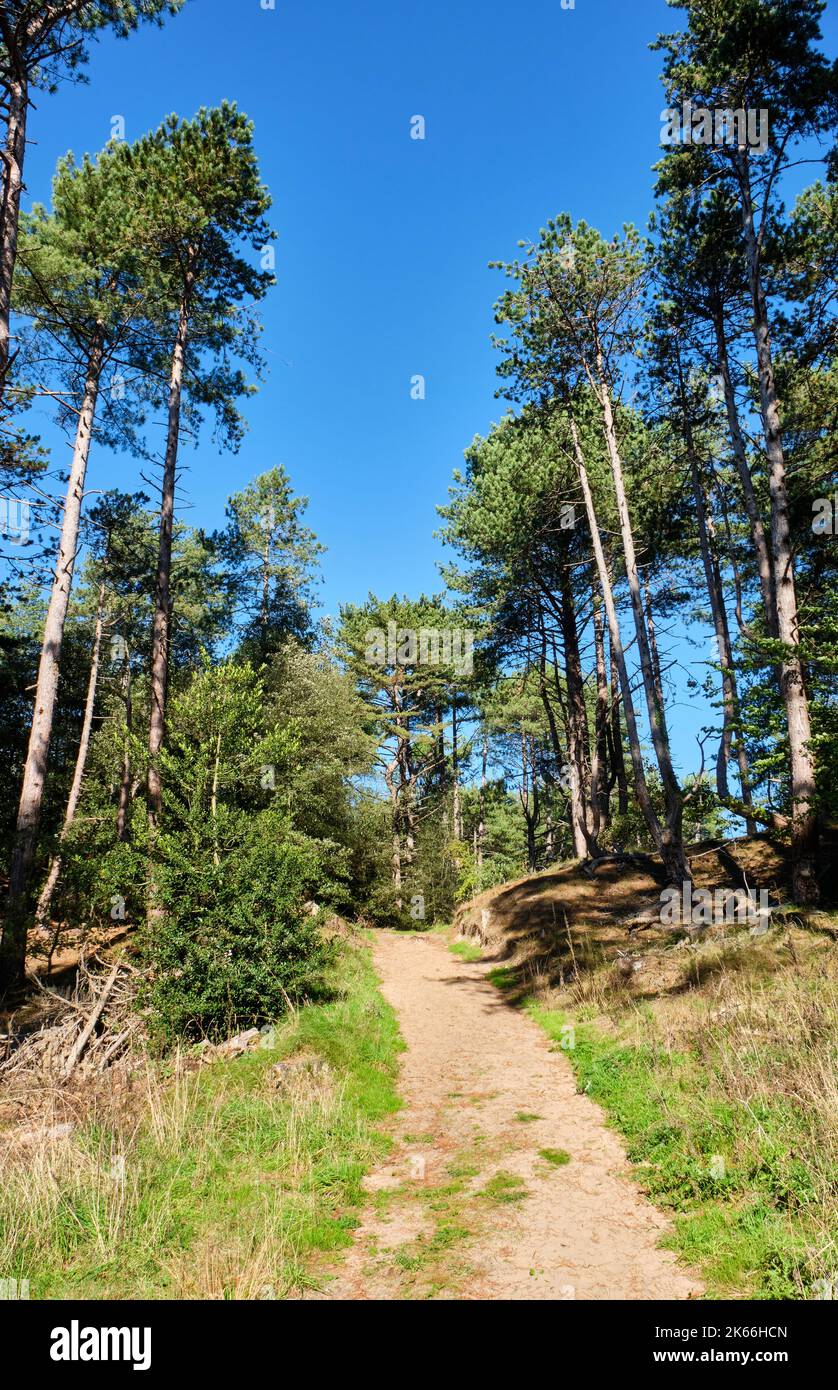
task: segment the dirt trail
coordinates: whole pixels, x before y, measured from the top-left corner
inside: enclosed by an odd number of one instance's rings
[[[451,954],[440,937],[377,932],[374,953],[385,996],[396,1010],[406,1045],[401,1085],[406,1104],[392,1129],[397,1142],[389,1161],[365,1180],[371,1199],[352,1247],[325,1295],[337,1299],[391,1299],[435,1296],[471,1299],[684,1299],[702,1290],[669,1253],[656,1248],[667,1224],[626,1176],[627,1162],[619,1138],[605,1127],[601,1110],[576,1089],[571,1066],[529,1018],[511,1008],[485,976],[492,963],[465,964]],[[559,1167],[539,1156],[539,1150],[550,1150]]]

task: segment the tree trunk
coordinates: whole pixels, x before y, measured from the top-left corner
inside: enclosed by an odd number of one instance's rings
[[[454,838],[459,841],[463,838],[463,828],[462,821],[458,758],[458,740],[456,695],[455,691],[452,706],[452,766],[453,788],[453,824]]]
[[[434,706],[436,737],[436,760],[438,771],[438,784],[444,792],[447,788],[447,774],[445,740],[445,730],[444,711],[437,701]]]
[[[750,836],[757,832],[757,823],[749,813],[753,806],[750,770],[743,731],[741,727],[739,697],[733,660],[730,630],[712,515],[708,512],[706,518],[706,525],[715,593],[717,597],[725,646],[719,650],[726,652],[727,672],[727,683],[723,683],[723,696],[725,703],[725,715],[730,710],[730,718],[726,719],[725,734],[727,739],[722,741],[726,763],[730,760],[732,738],[734,733],[742,802],[745,808],[746,832]]]
[[[554,708],[549,696],[546,672],[547,650],[547,636],[544,616],[540,615],[541,642],[539,660],[539,685],[541,698],[547,721],[553,750],[557,765],[562,773],[567,763],[570,775],[570,787],[562,789],[569,791],[570,824],[575,854],[580,858],[586,857],[587,848],[583,828],[584,813],[581,801],[578,765],[571,751],[574,747],[574,737],[570,725],[569,713],[563,703],[562,708],[566,733],[567,751],[563,746],[559,737]],[[561,698],[558,672],[554,661],[554,677],[557,694]]]
[[[403,785],[402,793],[403,801],[404,839],[405,861],[409,867],[414,863],[415,855],[415,818],[413,808],[413,799],[412,779],[408,779]]]
[[[570,421],[578,474],[582,491],[609,629],[612,653],[619,673],[637,801],[650,834],[660,854],[670,883],[677,887],[692,881],[680,836],[673,836],[666,826],[661,825],[654,809],[645,776],[640,739],[613,591],[602,545],[597,518],[575,420]]]
[[[740,424],[734,388],[731,375],[722,308],[716,306],[713,315],[719,373],[722,379],[729,433],[756,559],[767,630],[770,636],[777,638],[776,602],[773,566],[762,520],[758,507],[748,460],[744,438]]]
[[[661,709],[664,710],[664,695],[662,679],[662,671],[657,644],[650,588],[647,580],[644,575],[643,584],[643,591],[645,602],[645,612],[648,629],[649,643],[656,698]]]
[[[615,652],[609,634],[610,725],[608,731],[610,760],[613,771],[609,787],[614,783],[617,787],[618,797],[618,813],[622,816],[627,815],[629,806],[627,781],[623,745],[622,722],[620,710],[621,697],[619,675]]]
[[[819,896],[817,876],[818,829],[815,808],[815,768],[807,694],[799,652],[799,628],[783,444],[765,296],[760,270],[760,256],[754,224],[750,180],[746,158],[739,163],[742,180],[742,211],[748,271],[754,318],[754,334],[771,503],[771,543],[779,640],[784,644],[780,686],[786,710],[790,755],[792,813],[791,838],[794,895],[800,903],[817,903]]]
[[[719,799],[724,803],[730,799],[728,772],[735,730],[742,803],[749,808],[752,803],[749,767],[741,730],[737,730],[739,719],[739,707],[728,621],[719,566],[711,536],[712,520],[708,516],[704,486],[696,453],[691,421],[687,407],[686,390],[679,353],[677,363],[681,416],[689,462],[699,540],[722,680],[723,728],[717,757],[716,778]],[[746,816],[747,835],[756,834],[756,822]]]
[[[125,843],[131,840],[132,779],[131,752],[132,718],[132,696],[130,654],[126,648],[123,678],[123,695],[125,706],[125,733],[123,751],[123,764],[120,785],[117,815],[116,836],[118,842]]]
[[[519,796],[526,827],[527,853],[528,868],[534,872],[537,867],[537,853],[536,830],[538,818],[538,793],[535,768],[531,767],[526,733],[521,729],[522,785]]]
[[[61,871],[62,859],[61,847],[73,822],[78,804],[88,754],[98,680],[101,642],[104,620],[105,584],[102,580],[99,590],[89,677],[80,740],[57,853],[53,856],[47,877],[38,900],[35,917],[35,927],[43,927],[48,921],[52,898]]]
[[[395,755],[385,770],[384,776],[391,802],[392,848],[392,876],[393,884],[397,894],[396,903],[397,910],[401,911],[402,905],[401,891],[402,883],[402,866],[400,820],[398,790],[395,781],[395,774],[398,768],[398,757]]]
[[[618,448],[609,387],[600,372],[599,392],[608,451],[617,505],[626,573],[631,601],[650,730],[663,788],[666,816],[661,831],[660,853],[669,871],[684,871],[684,877],[689,878],[682,838],[683,797],[673,767],[662,699],[659,697],[639,580],[630,515],[626,496],[621,457]]]
[[[158,757],[164,741],[170,634],[170,584],[176,474],[179,443],[183,377],[189,326],[189,313],[194,272],[190,269],[187,274],[172,355],[169,389],[167,442],[161,496],[161,515],[152,638],[151,677],[151,702],[148,753],[147,801],[151,838],[155,837],[162,811],[162,785]],[[154,908],[150,898],[150,912]]]
[[[482,743],[481,776],[478,805],[478,815],[476,853],[477,868],[482,869],[484,857],[485,843],[485,798],[487,778],[487,769],[489,746],[488,735],[484,729]]]
[[[0,996],[23,981],[25,970],[27,898],[40,819],[59,675],[64,631],[78,543],[85,480],[104,352],[104,326],[97,325],[91,347],[64,508],[59,548],[44,630],[32,719],[17,819],[16,836],[11,862],[7,915],[0,951]]]
[[[2,243],[0,250],[0,400],[4,391],[10,363],[10,318],[12,285],[17,252],[19,217],[25,155],[28,96],[28,84],[25,75],[10,82],[6,91],[7,115],[6,139],[3,159],[4,171],[1,227]]]
[[[706,511],[704,488],[699,475],[694,455],[691,460],[691,471],[699,528],[699,538],[720,664],[722,668],[723,732],[717,759],[717,789],[720,801],[730,798],[727,770],[732,754],[732,746],[735,737],[742,803],[750,809],[752,802],[750,772],[744,740],[739,724],[740,709],[730,636],[730,631],[718,559],[713,546],[712,522]],[[746,829],[748,836],[756,833],[756,822],[746,815]]]
[[[568,753],[570,769],[573,816],[574,849],[578,857],[583,858],[589,853],[596,856],[599,852],[593,829],[593,809],[591,803],[591,775],[589,745],[589,731],[580,653],[575,599],[569,570],[561,568],[559,582],[560,604],[560,619],[564,657],[567,700]]]
[[[608,743],[607,736],[609,699],[604,646],[604,633],[602,615],[602,601],[595,575],[592,575],[593,624],[594,634],[596,681],[595,737],[591,773],[592,795],[594,813],[593,828],[596,836],[609,825],[610,818],[610,803],[608,779]]]
[[[401,850],[400,835],[396,824],[392,839],[392,869],[394,886],[397,891],[396,906],[397,910],[401,911],[403,904],[401,896],[402,879],[401,862]],[[394,806],[394,821],[397,814]]]

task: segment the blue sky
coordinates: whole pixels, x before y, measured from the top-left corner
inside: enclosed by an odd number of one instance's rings
[[[88,84],[40,97],[31,121],[26,182],[30,199],[47,200],[55,160],[68,149],[96,152],[108,141],[113,116],[124,116],[127,139],[134,139],[172,110],[183,116],[227,98],[236,101],[254,120],[262,173],[274,196],[278,283],[263,312],[270,376],[247,410],[251,430],[238,456],[218,456],[208,435],[188,460],[180,515],[191,524],[220,525],[226,496],[275,463],[285,464],[296,490],[311,497],[310,522],[326,546],[322,604],[328,613],[368,592],[438,590],[436,514],[466,444],[503,411],[495,398],[492,305],[503,279],[487,262],[513,257],[517,243],[562,209],[609,232],[628,220],[644,225],[651,203],[651,166],[658,156],[662,94],[649,44],[658,31],[679,28],[679,15],[660,0],[578,0],[570,11],[557,0],[532,0],[524,7],[506,0],[279,0],[271,11],[259,0],[187,0],[184,12],[161,30],[146,29],[125,42],[106,39],[94,46]],[[89,486],[138,486],[138,472],[129,458],[94,455]],[[836,51],[835,4],[825,18],[827,49]],[[411,376],[425,376],[426,399],[411,400]],[[426,139],[409,138],[413,115],[426,118]],[[695,746],[686,718],[681,747]]]

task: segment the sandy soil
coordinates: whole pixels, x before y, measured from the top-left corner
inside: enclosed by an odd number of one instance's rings
[[[463,1299],[684,1299],[700,1294],[701,1285],[658,1245],[667,1224],[627,1176],[627,1162],[619,1138],[605,1127],[601,1109],[577,1091],[570,1063],[529,1018],[514,1009],[485,977],[492,963],[463,964],[439,937],[377,932],[374,955],[386,998],[396,1010],[407,1047],[401,1082],[406,1104],[392,1129],[397,1141],[392,1157],[366,1180],[371,1199],[351,1250],[328,1287],[327,1297],[341,1299],[390,1299],[433,1296]],[[434,1231],[434,1189],[443,1190],[466,1157],[474,1161],[460,1213],[470,1235],[445,1255],[443,1276],[406,1284],[405,1269],[412,1265],[398,1253],[426,1249]],[[523,1199],[497,1203],[479,1195],[497,1172],[521,1178],[527,1191]],[[552,1166],[538,1155],[540,1149],[563,1150],[571,1157],[563,1166]],[[376,1202],[373,1194],[389,1190],[389,1200]]]

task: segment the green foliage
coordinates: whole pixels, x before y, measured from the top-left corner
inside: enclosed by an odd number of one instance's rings
[[[41,0],[4,0],[4,22],[0,39],[0,79],[5,84],[23,74],[36,86],[53,92],[68,75],[78,77],[89,56],[89,40],[98,36],[99,31],[109,28],[119,37],[125,38],[144,21],[161,24],[167,15],[174,15],[182,8],[184,0]]]
[[[355,844],[355,814],[361,814],[357,788],[358,780],[370,771],[374,755],[374,741],[368,729],[368,714],[349,677],[338,669],[325,651],[309,652],[291,639],[274,652],[263,672],[265,718],[283,727],[293,726],[295,734],[285,773],[277,784],[277,797],[296,828],[311,837]]]
[[[506,1205],[525,1200],[528,1195],[526,1186],[522,1178],[516,1174],[500,1171],[492,1177],[481,1191],[480,1196],[488,1202],[494,1205]]]
[[[143,312],[139,329],[124,346],[129,366],[138,368],[133,381],[134,394],[157,410],[167,403],[171,348],[184,305],[188,305],[189,341],[182,393],[189,422],[196,428],[206,410],[215,415],[215,439],[221,447],[239,448],[246,426],[237,402],[257,390],[244,368],[259,374],[262,364],[256,307],[276,280],[272,271],[253,264],[253,252],[264,252],[275,237],[266,220],[271,201],[259,173],[250,120],[232,104],[224,101],[216,108],[203,108],[189,121],[171,114],[156,130],[133,143],[111,144],[100,158],[114,197],[122,200],[123,236],[132,247],[132,270],[143,290]]]
[[[538,1156],[551,1165],[555,1167],[563,1166],[570,1162],[570,1155],[564,1150],[552,1148],[544,1148],[538,1150]]]
[[[449,945],[449,951],[460,959],[467,963],[474,963],[482,959],[482,948],[471,942],[465,941],[455,941]]]
[[[799,1045],[779,1035],[760,1045],[759,1054],[749,1057],[747,1074],[731,1062],[725,1025],[718,1025],[690,1048],[673,1048],[671,1038],[624,1041],[597,1023],[576,1023],[574,1048],[567,1050],[580,1089],[598,1102],[627,1142],[628,1153],[652,1199],[675,1213],[675,1246],[686,1259],[706,1269],[710,1293],[718,1297],[800,1298],[824,1263],[818,1221],[824,1194],[835,1189],[829,1155],[815,1156],[810,1118],[773,1080]],[[528,1009],[552,1039],[565,1046],[566,1014],[531,1003]],[[834,1030],[822,1018],[809,1046],[834,1046]],[[789,1064],[805,1066],[798,1054]]]
[[[302,521],[309,499],[294,496],[285,470],[280,466],[258,476],[247,488],[231,497],[227,506],[228,526],[219,541],[231,583],[231,598],[238,610],[244,643],[264,657],[290,634],[300,638],[310,636],[308,629],[308,607],[310,588],[317,561],[323,548]]]
[[[296,722],[266,723],[262,681],[248,664],[212,667],[208,663],[172,702],[169,742],[164,755],[165,827],[155,844],[157,899],[142,946],[153,973],[148,995],[151,1026],[163,1041],[179,1035],[216,1037],[264,1020],[318,988],[329,952],[318,923],[302,909],[307,898],[335,899],[346,861],[336,846],[298,834],[281,803],[281,788],[296,745]]]
[[[323,888],[324,866],[312,846],[276,841],[281,825],[264,815],[243,823],[226,816],[223,832],[228,846],[222,862],[213,863],[213,837],[209,831],[200,844],[192,835],[186,850],[176,836],[166,835],[158,896],[162,914],[145,930],[142,949],[153,973],[145,997],[151,1031],[163,1043],[180,1036],[220,1038],[281,1015],[289,1005],[320,994],[331,952],[318,922],[303,912],[303,899]]]

